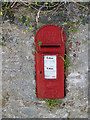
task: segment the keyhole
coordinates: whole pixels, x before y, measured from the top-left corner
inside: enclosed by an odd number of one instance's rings
[[[42,74],[42,71],[40,71],[40,74]]]

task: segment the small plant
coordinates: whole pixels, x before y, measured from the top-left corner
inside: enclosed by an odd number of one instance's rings
[[[41,99],[42,101],[46,101],[47,105],[51,111],[53,108],[57,108],[58,105],[62,103],[63,102],[59,99]]]
[[[62,17],[64,17],[64,14],[61,14]]]
[[[2,40],[0,42],[0,46],[6,46],[5,41],[6,41],[4,37],[2,37]]]
[[[3,14],[1,11],[0,13],[1,17]]]
[[[77,25],[81,22],[79,21],[77,21],[76,24]]]
[[[82,21],[81,24],[85,25],[85,21]]]
[[[38,44],[39,47],[42,43],[39,39]]]
[[[71,33],[71,29],[69,29],[68,32]]]
[[[35,48],[35,53],[37,53],[37,50]]]
[[[71,63],[70,64],[70,59],[68,54],[69,53],[65,54],[65,63],[64,61],[65,65],[65,74],[68,73],[68,67],[69,67]]]
[[[37,2],[35,2],[35,7],[37,4]]]
[[[15,16],[14,15],[13,11],[10,6],[10,2],[3,2],[1,6],[1,10],[0,15],[2,15],[3,19],[3,20],[8,18],[10,21],[13,21]]]
[[[68,54],[65,54],[65,58],[64,58],[61,56],[60,56],[64,62],[65,72],[65,76],[67,72],[68,74],[68,68],[70,65],[70,59]]]
[[[41,24],[37,23],[38,26],[41,26],[39,25]]]
[[[74,32],[77,32],[77,28],[75,26],[73,29]]]
[[[19,18],[19,21],[25,23],[26,19],[26,16],[24,15],[23,14],[21,18]]]
[[[83,16],[82,15],[78,16],[81,18],[79,19],[83,19]]]

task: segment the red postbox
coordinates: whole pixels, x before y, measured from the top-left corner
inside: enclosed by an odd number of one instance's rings
[[[57,27],[59,26],[51,25],[47,25],[42,27],[37,31],[35,38],[36,48],[37,52],[35,54],[35,61],[36,79],[36,88],[37,96],[38,98],[49,99],[62,99],[64,96],[64,62],[62,58],[60,57],[61,55],[64,59],[65,49],[65,45],[64,41],[66,41],[66,38],[64,33],[61,28]]]

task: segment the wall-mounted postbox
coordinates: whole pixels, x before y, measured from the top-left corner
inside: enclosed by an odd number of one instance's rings
[[[61,55],[64,59],[65,49],[65,45],[64,41],[66,41],[66,38],[64,33],[61,28],[57,27],[59,26],[51,25],[47,25],[42,27],[37,31],[35,38],[36,47],[37,53],[35,53],[35,61],[36,79],[36,86],[37,96],[38,98],[49,99],[58,99],[58,98],[62,99],[64,96],[64,62],[62,58],[60,57]]]

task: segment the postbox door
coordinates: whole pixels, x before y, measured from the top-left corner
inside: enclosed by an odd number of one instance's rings
[[[63,98],[64,96],[64,63],[60,56],[60,54],[45,54],[37,53],[36,56],[36,78],[37,82],[36,80],[37,96],[39,98],[46,98],[50,99]],[[61,56],[64,57],[63,53]]]
[[[40,53],[35,53],[35,61],[37,62],[35,62],[36,76],[36,87],[37,97],[39,98],[43,98],[44,96],[45,85],[44,80],[44,74],[43,63],[44,65],[43,60],[43,55]]]

